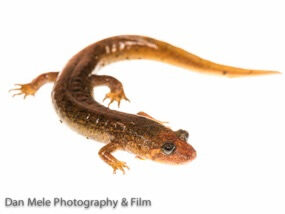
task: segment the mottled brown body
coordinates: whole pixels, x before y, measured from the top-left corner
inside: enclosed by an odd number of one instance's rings
[[[221,65],[202,59],[181,49],[157,40],[140,36],[117,36],[100,41],[89,46],[78,53],[71,59],[61,73],[54,72],[41,75],[30,84],[20,85],[19,90],[26,95],[33,95],[38,88],[47,81],[55,81],[55,83],[52,94],[53,103],[58,114],[64,122],[83,135],[93,139],[107,143],[99,152],[100,157],[106,162],[113,167],[114,171],[118,169],[124,171],[125,163],[117,160],[110,154],[115,150],[120,149],[132,152],[142,159],[147,158],[162,162],[172,163],[176,164],[185,162],[195,158],[196,153],[192,146],[187,143],[188,132],[181,130],[175,132],[165,126],[144,113],[141,113],[142,116],[129,114],[112,110],[100,104],[93,99],[93,87],[100,85],[107,85],[110,89],[110,93],[105,97],[119,102],[123,99],[127,99],[124,92],[122,84],[114,78],[109,76],[98,76],[93,74],[93,71],[107,64],[126,59],[147,59],[156,60],[190,69],[195,69],[199,71],[230,76],[258,75],[276,73],[272,71],[250,70]]]

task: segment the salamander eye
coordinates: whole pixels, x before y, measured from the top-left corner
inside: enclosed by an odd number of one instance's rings
[[[175,144],[174,144],[170,142],[167,142],[163,144],[161,148],[163,153],[167,155],[168,155],[172,154],[175,150],[176,148]]]
[[[180,140],[187,141],[189,136],[189,134],[186,130],[180,129],[179,130],[175,132],[177,136]]]

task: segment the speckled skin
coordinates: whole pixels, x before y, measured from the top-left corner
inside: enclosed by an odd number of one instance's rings
[[[40,86],[49,81],[56,81],[52,93],[52,99],[56,110],[62,121],[66,123],[81,134],[89,138],[104,142],[108,144],[99,151],[99,156],[115,170],[119,169],[123,171],[126,166],[124,162],[119,161],[110,154],[114,151],[120,149],[131,152],[143,159],[147,158],[161,162],[177,164],[186,162],[192,160],[196,157],[196,152],[193,147],[186,142],[188,135],[187,131],[180,130],[175,132],[150,117],[129,114],[112,110],[100,104],[93,99],[93,87],[100,85],[107,85],[111,90],[108,99],[119,101],[126,97],[121,83],[113,77],[93,75],[93,71],[107,64],[118,61],[128,59],[147,59],[156,60],[175,65],[189,69],[193,69],[203,72],[232,76],[255,75],[277,73],[272,71],[250,70],[221,65],[202,59],[181,49],[160,41],[151,38],[140,36],[117,36],[100,41],[87,47],[74,56],[68,63],[61,73],[54,72],[41,75],[29,84],[21,85],[20,91],[26,95],[33,95]],[[170,142],[175,145],[175,149],[170,154],[166,154],[162,151],[162,147],[166,142]]]
[[[107,143],[115,142],[119,144],[119,148],[134,153],[141,158],[145,158],[156,159],[165,162],[180,163],[194,158],[196,154],[194,148],[185,142],[182,142],[172,130],[153,120],[140,116],[120,112],[109,109],[96,102],[93,98],[92,93],[94,85],[89,76],[97,65],[99,67],[118,60],[134,58],[151,58],[154,54],[158,54],[162,51],[157,49],[157,45],[154,40],[142,37],[130,36],[115,37],[98,42],[86,48],[73,57],[62,72],[55,83],[52,95],[55,108],[60,117],[64,121],[81,134],[90,138]],[[179,156],[168,157],[167,159],[159,156],[161,145],[167,141],[177,141],[183,151],[181,151]],[[177,154],[181,149],[176,149]]]

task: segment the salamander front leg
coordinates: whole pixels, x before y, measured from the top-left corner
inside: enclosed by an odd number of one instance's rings
[[[19,91],[19,93],[16,93],[12,96],[21,95],[23,94],[25,98],[30,95],[34,96],[34,94],[38,91],[40,87],[49,82],[54,82],[56,79],[59,73],[60,72],[47,72],[49,73],[44,73],[40,75],[31,82],[26,84],[17,84],[15,85],[20,87],[9,90],[9,92],[14,91]]]
[[[125,162],[120,161],[115,158],[111,153],[118,149],[122,148],[120,144],[113,142],[111,142],[100,149],[99,154],[99,155],[101,158],[102,159],[113,168],[114,172],[113,170],[114,175],[116,172],[116,170],[121,170],[125,175],[125,171],[124,168],[130,169],[129,168]]]
[[[124,92],[123,86],[121,82],[115,78],[110,76],[102,75],[92,75],[91,78],[92,83],[94,87],[104,85],[110,88],[110,92],[107,94],[106,95],[103,101],[107,100],[105,99],[110,99],[108,106],[109,107],[112,102],[116,101],[118,102],[118,106],[120,106],[120,103],[122,99],[129,101]]]
[[[167,122],[158,120],[154,118],[148,114],[144,112],[138,112],[137,115],[145,117],[159,123],[163,125],[167,123],[169,122]]]

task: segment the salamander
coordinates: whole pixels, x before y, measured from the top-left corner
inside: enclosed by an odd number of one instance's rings
[[[117,150],[124,150],[133,153],[138,157],[142,159],[149,159],[163,163],[176,164],[180,164],[193,160],[196,156],[196,150],[187,142],[188,136],[188,132],[182,129],[174,131],[149,115],[141,111],[136,115],[121,112],[113,110],[97,102],[93,98],[93,88],[102,85],[108,86],[110,90],[106,95],[105,99],[110,99],[109,106],[114,100],[120,105],[121,100],[128,100],[125,94],[122,83],[113,77],[105,75],[96,75],[98,69],[103,66],[117,61],[129,59],[146,59],[159,61],[192,70],[231,77],[272,74],[280,72],[274,71],[243,69],[219,64],[203,59],[184,50],[162,41],[147,37],[132,35],[123,35],[105,39],[88,46],[72,57],[61,72],[50,72],[42,74],[29,83],[25,84],[15,84],[20,87],[11,90],[19,90],[15,95],[23,94],[25,97],[29,95],[34,95],[41,86],[49,82],[54,82],[54,86],[52,92],[52,100],[56,111],[62,121],[81,134],[89,138],[106,143],[99,151],[99,156],[108,164],[113,168],[113,172],[120,170],[124,173],[127,166],[125,162],[117,160],[111,153]]]

